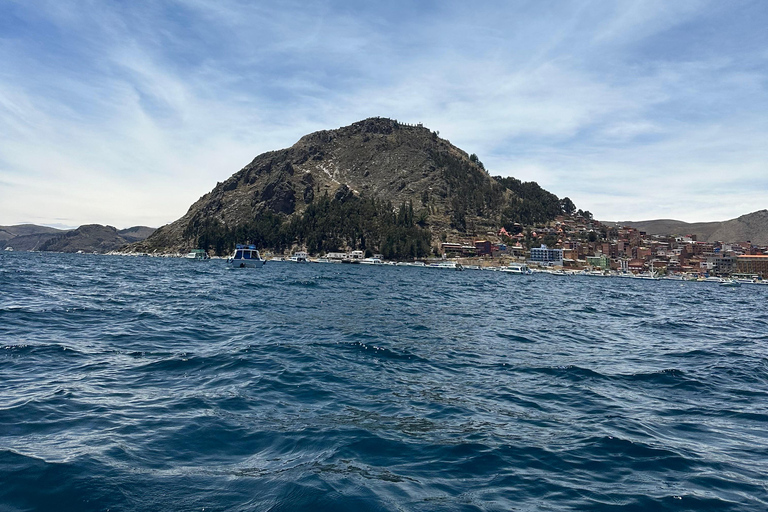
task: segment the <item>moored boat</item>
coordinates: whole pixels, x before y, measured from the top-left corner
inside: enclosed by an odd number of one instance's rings
[[[461,266],[455,262],[451,261],[442,261],[438,262],[430,263],[427,267],[434,268],[448,269],[457,270],[464,270]]]
[[[231,268],[259,268],[264,265],[265,260],[261,259],[259,252],[254,245],[244,245],[238,244],[232,256],[227,261],[228,266]]]
[[[298,251],[293,254],[288,260],[293,262],[300,263],[306,263],[309,261],[308,257],[308,253],[307,253],[303,251]]]
[[[206,260],[210,259],[210,257],[205,250],[201,249],[194,249],[183,257],[186,259],[195,260]]]
[[[530,275],[533,273],[528,266],[524,264],[513,263],[509,265],[500,269],[501,272],[503,272],[520,275]]]

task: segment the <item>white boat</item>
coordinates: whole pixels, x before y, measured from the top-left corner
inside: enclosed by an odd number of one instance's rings
[[[5,251],[12,252],[13,252],[14,249],[11,247],[9,246],[5,248]]]
[[[264,265],[265,260],[261,259],[259,252],[254,245],[242,245],[238,244],[233,255],[227,260],[227,263],[230,268],[259,268]]]
[[[428,267],[433,268],[450,269],[457,270],[461,267],[456,262],[448,261],[442,261],[441,262],[429,263]]]
[[[639,273],[632,276],[636,279],[651,280],[660,280],[660,277],[658,276],[653,272],[648,272],[644,273]]]
[[[503,272],[520,275],[530,275],[533,273],[528,266],[523,264],[513,263],[509,265],[500,269],[501,272]]]
[[[360,263],[363,258],[364,260],[364,252],[360,250],[355,250],[346,255],[342,261],[342,263],[352,264],[356,264]]]
[[[731,279],[723,279],[719,284],[719,286],[726,287],[739,287],[742,285],[739,281]]]
[[[289,261],[300,263],[306,263],[310,260],[308,260],[308,256],[307,252],[299,251],[295,253],[289,258]]]
[[[361,264],[378,265],[384,264],[383,263],[382,259],[370,257],[372,258],[365,258],[361,260],[360,261]]]
[[[206,260],[210,259],[210,257],[205,250],[201,249],[194,249],[183,257],[186,259],[195,260]]]
[[[607,275],[604,271],[599,270],[595,270],[587,271],[589,270],[585,270],[578,275],[580,275],[588,277],[608,277],[608,273]]]

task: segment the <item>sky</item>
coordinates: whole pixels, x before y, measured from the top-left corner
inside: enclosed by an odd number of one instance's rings
[[[180,218],[193,202],[262,153],[291,146],[304,134],[378,116],[424,125],[482,161],[491,174],[533,181],[605,221],[671,218],[691,222],[725,220],[768,207],[768,3],[764,0],[586,0],[369,2],[365,1],[120,0],[0,0],[0,226],[27,223],[69,228],[93,222],[123,228],[139,225],[158,227]]]

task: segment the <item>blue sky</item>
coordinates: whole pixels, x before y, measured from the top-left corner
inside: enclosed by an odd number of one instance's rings
[[[768,1],[648,1],[362,2],[254,2],[231,0],[205,1],[0,1],[0,226],[25,222],[72,227],[88,223],[160,226],[180,218],[194,201],[263,152],[288,147],[308,132],[339,127],[374,115],[423,123],[469,153],[476,153],[492,174],[535,181],[560,197],[566,196],[601,220],[672,218],[688,221],[727,220],[768,206]]]

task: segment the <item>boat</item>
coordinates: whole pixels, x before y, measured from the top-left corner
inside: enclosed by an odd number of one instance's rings
[[[585,270],[578,274],[578,275],[589,277],[608,277],[609,275],[604,272],[605,271],[599,270]]]
[[[533,273],[528,266],[524,264],[513,263],[509,265],[500,269],[501,272],[503,272],[520,275],[530,275]]]
[[[228,266],[231,268],[259,268],[264,265],[265,260],[261,259],[259,252],[254,245],[244,245],[238,244],[232,256],[227,261]]]
[[[346,255],[342,261],[342,263],[351,264],[359,264],[364,257],[364,252],[359,250],[355,250]]]
[[[719,286],[726,287],[740,287],[741,285],[742,284],[738,281],[733,279],[723,279],[719,284]]]
[[[11,247],[9,246],[5,248],[5,251],[12,252],[13,252],[14,249]]]
[[[636,274],[633,274],[633,278],[635,279],[650,280],[660,280],[661,278],[652,269],[649,271]]]
[[[379,258],[369,257],[371,258],[365,258],[361,260],[360,261],[361,264],[378,265],[384,264],[383,263],[383,261]]]
[[[310,260],[308,260],[308,255],[307,253],[302,251],[298,251],[293,254],[288,260],[293,262],[300,263],[306,263]]]
[[[450,261],[442,261],[440,262],[429,263],[428,267],[433,268],[449,269],[456,270],[464,270],[456,262]]]
[[[194,249],[183,257],[186,259],[195,260],[206,260],[210,259],[210,257],[205,250],[201,249]]]

